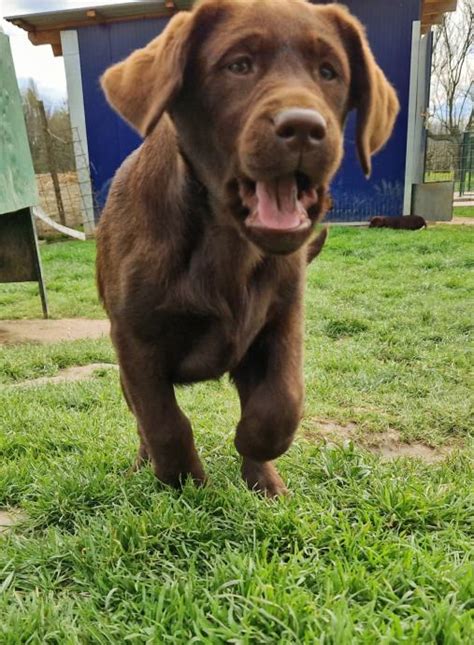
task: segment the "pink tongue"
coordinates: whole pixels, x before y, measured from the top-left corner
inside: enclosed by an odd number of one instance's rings
[[[298,208],[296,182],[294,177],[290,176],[273,182],[264,182],[260,181],[256,183],[256,194],[258,202],[258,220],[260,224],[268,228],[284,230],[297,228],[301,220]]]

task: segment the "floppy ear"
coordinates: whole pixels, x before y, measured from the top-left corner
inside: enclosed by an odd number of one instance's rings
[[[111,106],[143,136],[147,135],[156,124],[169,104],[181,89],[190,43],[190,38],[193,21],[192,13],[182,11],[173,17],[164,31],[144,48],[135,51],[129,57],[107,69],[101,78],[101,84],[107,99]]]
[[[349,109],[357,109],[357,118],[356,135],[358,155],[363,171],[368,178],[371,173],[371,156],[382,148],[391,135],[396,118],[400,108],[399,102],[395,91],[376,62],[369,46],[363,25],[344,8],[336,3],[316,8],[335,22],[341,35],[347,51],[351,68],[351,83]]]

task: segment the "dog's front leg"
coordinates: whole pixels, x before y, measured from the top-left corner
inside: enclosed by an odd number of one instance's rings
[[[119,359],[122,385],[129,407],[136,416],[141,440],[139,455],[150,457],[157,478],[165,483],[176,487],[181,485],[190,475],[197,484],[205,481],[205,474],[195,448],[192,430],[190,423],[177,404],[173,386],[164,376],[160,368],[162,364],[157,348],[132,336],[130,330],[122,331],[112,328],[112,337]]]
[[[272,324],[262,332],[250,348],[243,360],[231,375],[237,387],[241,403],[241,419],[237,428],[235,444],[243,458],[242,467],[242,475],[250,488],[258,490],[271,497],[285,493],[287,489],[271,461],[285,452],[290,446],[301,417],[304,395],[302,367],[302,303],[300,299]]]

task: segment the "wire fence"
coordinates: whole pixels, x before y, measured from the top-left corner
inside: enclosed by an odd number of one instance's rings
[[[50,218],[59,223],[75,229],[84,231],[89,235],[93,234],[95,227],[94,213],[96,202],[92,189],[88,160],[78,132],[76,128],[72,128],[70,140],[61,139],[48,130],[47,136],[64,144],[72,144],[75,152],[75,169],[64,171],[57,170],[57,164],[53,153],[50,159],[48,172],[36,173],[37,184],[41,207]],[[37,225],[39,236],[49,236],[55,234],[54,230],[44,222],[38,221]]]
[[[54,223],[67,227],[93,235],[95,230],[94,214],[96,210],[96,200],[92,190],[88,157],[85,144],[81,139],[78,129],[71,127],[68,110],[65,105],[47,112],[42,101],[38,97],[33,87],[23,95],[23,107],[36,176],[39,199],[39,208],[45,217],[37,222],[39,236],[48,236],[58,234],[54,227]]]
[[[454,192],[455,198],[474,196],[474,131],[466,131],[456,140],[451,140],[428,137],[425,170],[425,182],[450,181],[454,182]]]

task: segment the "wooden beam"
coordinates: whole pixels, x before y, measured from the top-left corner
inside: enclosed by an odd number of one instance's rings
[[[55,30],[47,30],[43,31],[36,31],[28,33],[28,37],[31,43],[36,46],[48,44],[51,45],[54,56],[57,57],[62,56],[62,50],[60,32]]]
[[[53,53],[53,54],[55,57],[59,57],[63,55],[61,42],[60,44],[53,44],[51,45]]]
[[[86,11],[86,17],[93,20],[98,23],[102,23],[106,22],[106,18],[105,17],[101,12],[96,10],[97,9],[91,9]]]
[[[437,13],[432,13],[428,14],[424,17],[424,21],[427,23],[432,24],[439,24],[441,23],[444,16],[444,12],[435,12]]]
[[[35,31],[29,32],[28,37],[30,41],[33,45],[37,45],[52,44],[50,45],[60,44],[60,32],[56,30],[47,30],[43,31]]]
[[[421,19],[422,33],[427,33],[431,25],[437,24],[441,24],[443,17],[445,13],[455,11],[457,7],[457,0],[423,0]]]
[[[424,5],[424,10],[429,10],[433,8],[439,11],[452,11],[456,10],[457,0],[425,0]]]

